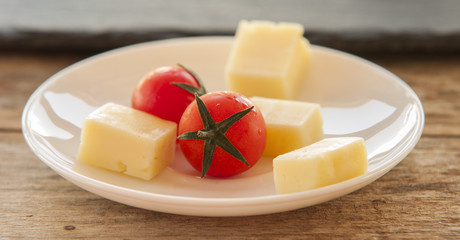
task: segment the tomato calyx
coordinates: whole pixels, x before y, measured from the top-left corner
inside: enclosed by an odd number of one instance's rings
[[[204,128],[197,131],[187,132],[178,136],[178,139],[188,139],[201,140],[205,141],[203,153],[201,178],[203,178],[208,171],[211,165],[215,149],[218,146],[243,163],[247,166],[249,166],[249,164],[241,153],[230,141],[225,135],[225,134],[230,127],[241,119],[251,111],[255,107],[253,106],[236,113],[220,122],[216,123],[210,114],[204,102],[200,99],[198,95],[195,95],[195,97],[199,113],[203,123]]]
[[[177,64],[177,65],[185,70],[189,73],[195,78],[198,83],[200,87],[198,88],[189,84],[181,83],[174,83],[176,82],[169,83],[175,86],[179,87],[192,94],[195,95],[201,96],[207,93],[203,83],[201,81],[197,74],[191,70],[180,64]]]

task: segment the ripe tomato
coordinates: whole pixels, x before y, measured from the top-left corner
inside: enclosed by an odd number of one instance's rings
[[[190,104],[184,112],[179,125],[178,134],[185,134],[193,132],[199,132],[205,128],[199,109],[196,102],[201,99],[209,112],[209,114],[217,125],[234,114],[243,110],[247,111],[246,115],[232,124],[224,134],[227,138],[239,151],[247,162],[249,166],[242,162],[220,147],[215,147],[208,172],[203,171],[205,141],[202,139],[183,139],[179,135],[179,142],[181,150],[188,161],[194,168],[202,173],[202,178],[205,174],[216,177],[229,177],[244,172],[256,164],[264,151],[266,139],[266,126],[261,112],[256,107],[249,109],[250,107],[254,106],[251,101],[242,95],[234,92],[224,91],[220,92],[214,92],[206,94]]]
[[[170,83],[183,83],[200,89],[200,83],[193,74],[183,67],[175,66],[164,66],[156,69],[148,74],[139,82],[134,91],[131,100],[132,108],[137,109],[152,114],[161,118],[179,123],[181,117],[183,112],[190,103],[195,99],[193,94],[188,92],[180,87],[176,86]]]

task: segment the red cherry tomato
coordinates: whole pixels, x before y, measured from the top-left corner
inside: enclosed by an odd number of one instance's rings
[[[212,157],[212,161],[209,169],[206,175],[217,177],[229,177],[243,172],[247,170],[257,163],[262,154],[265,147],[266,137],[266,128],[262,113],[255,107],[234,124],[226,131],[225,135],[228,139],[243,155],[249,166],[234,157],[220,147],[216,147]],[[212,92],[199,97],[206,106],[213,120],[218,123],[238,112],[254,106],[251,101],[242,95],[234,92],[224,91],[220,92]],[[180,148],[188,161],[197,171],[202,172],[202,168],[204,148],[204,141],[193,139],[179,139]],[[200,130],[205,128],[197,106],[197,101],[193,101],[187,108],[182,116],[179,126],[178,133],[181,134]]]
[[[200,86],[196,78],[188,71],[182,67],[174,66],[167,66],[158,68],[148,74],[139,82],[134,91],[131,100],[132,108],[137,109],[152,114],[161,118],[179,123],[182,114],[188,105],[195,99],[194,95],[179,87],[171,84],[172,83],[184,83],[199,88]]]

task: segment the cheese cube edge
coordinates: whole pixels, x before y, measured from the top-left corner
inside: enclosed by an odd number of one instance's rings
[[[368,158],[366,149],[364,139],[360,137],[337,137],[335,138],[327,138],[313,144],[276,157],[273,161],[273,168],[275,187],[278,194],[284,194],[304,191],[326,186],[345,181],[363,174],[367,171],[368,165]]]
[[[176,142],[175,141],[177,128],[176,123],[161,119],[150,114],[134,109],[125,106],[112,103],[107,103],[97,109],[87,116],[82,129],[80,146],[78,151],[77,160],[90,165],[121,173],[146,180],[150,180],[162,171],[166,166],[170,164],[174,156]]]

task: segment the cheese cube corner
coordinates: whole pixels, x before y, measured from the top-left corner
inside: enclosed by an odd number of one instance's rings
[[[147,113],[124,106],[112,103],[108,103],[99,108],[94,111],[85,119],[81,135],[81,141],[77,158],[81,162],[94,166],[129,175],[146,180],[150,180],[158,174],[167,166],[172,162],[175,153],[177,124],[173,122],[161,119],[157,117]]]
[[[304,27],[300,24],[283,22],[277,23],[266,21],[250,21],[242,20],[239,24],[235,36],[235,41],[231,50],[226,67],[226,73],[227,85],[230,90],[238,92],[248,97],[257,96],[285,99],[295,99],[299,92],[310,58],[310,48],[308,40],[303,37]]]
[[[365,173],[368,167],[368,159],[365,144],[363,139],[359,137],[340,137],[336,138],[329,138],[297,150],[276,157],[273,161],[273,167],[275,186],[278,194],[294,193],[322,187],[341,182],[356,177]]]
[[[267,137],[265,149],[263,155],[269,157],[274,157],[309,145],[323,139],[323,123],[320,104],[289,100],[283,100],[259,97],[251,97],[250,99],[260,110],[263,115],[266,125],[267,133]]]

